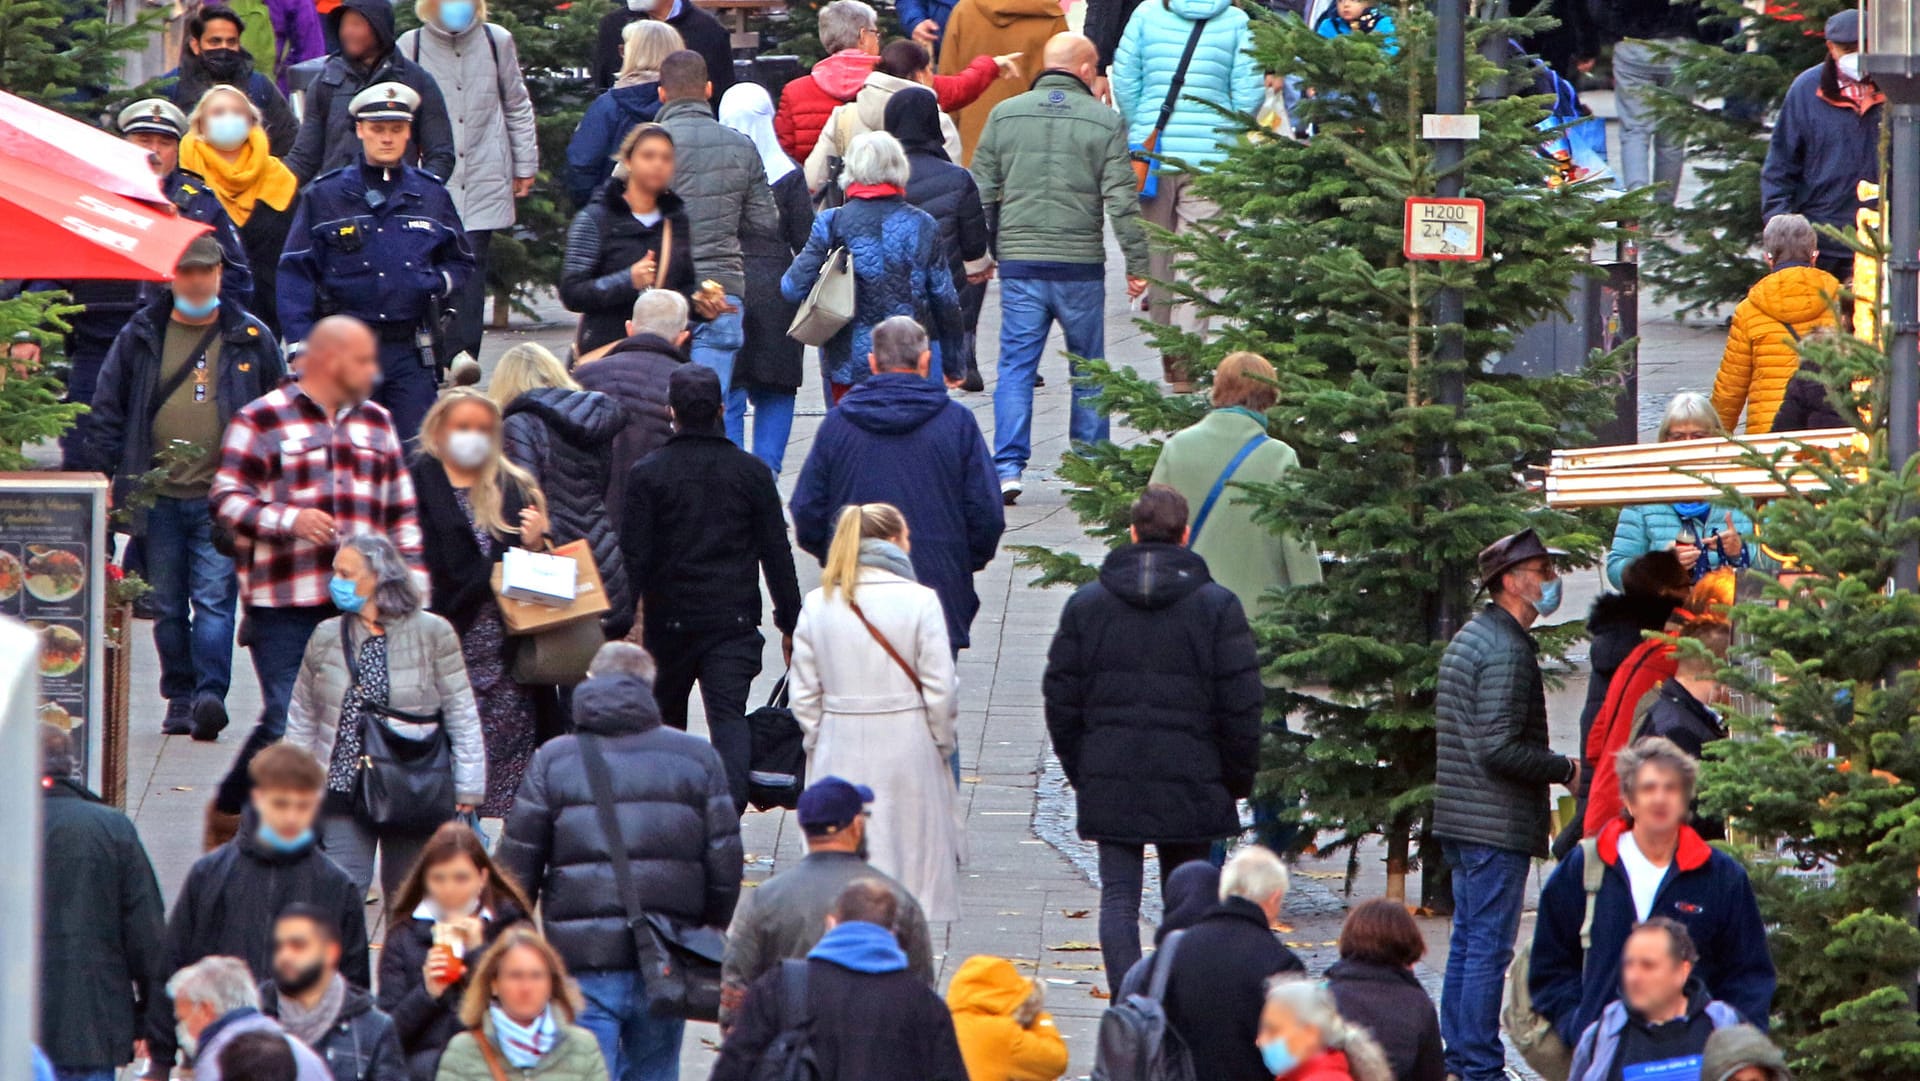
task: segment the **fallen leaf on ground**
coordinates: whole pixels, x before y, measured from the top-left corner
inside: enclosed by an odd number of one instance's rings
[[[1062,962],[1054,962],[1051,967],[1064,971],[1100,971],[1104,969],[1104,965],[1095,963]]]
[[[1090,914],[1090,910],[1086,909],[1070,909],[1063,911],[1063,915],[1067,918],[1072,919],[1082,919],[1087,918]]]
[[[1094,987],[1090,989],[1090,997],[1102,1000],[1106,1000],[1111,998],[1110,992],[1098,987]]]
[[[1272,929],[1280,933],[1291,933],[1294,929],[1293,925],[1283,922],[1276,922],[1272,925]]]
[[[1098,944],[1075,940],[1072,940],[1061,944],[1047,947],[1050,951],[1059,952],[1096,952],[1101,949]]]

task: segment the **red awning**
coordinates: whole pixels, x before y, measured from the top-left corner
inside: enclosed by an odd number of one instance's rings
[[[0,279],[67,279],[170,280],[180,254],[195,237],[210,230],[210,226],[177,216],[169,205],[158,209],[100,189],[31,162],[0,155],[0,237]]]
[[[150,152],[101,130],[0,90],[0,155],[39,164],[64,178],[130,198],[158,204],[166,201],[158,177],[154,172]]]

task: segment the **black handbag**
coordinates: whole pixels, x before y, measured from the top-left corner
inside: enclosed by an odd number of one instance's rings
[[[643,911],[613,799],[610,772],[597,736],[580,732],[576,737],[629,929],[633,939],[650,1014],[700,1021],[718,1021],[722,964],[726,945],[724,933],[661,913]]]
[[[451,747],[440,713],[424,716],[364,702],[362,752],[357,766],[353,798],[355,817],[378,833],[409,834],[428,833],[455,816],[456,798]],[[343,618],[341,633],[342,648],[350,678],[349,697],[359,688],[360,674],[352,640],[350,618]],[[421,739],[395,732],[388,721],[431,727],[431,734]]]
[[[748,793],[749,803],[758,810],[796,809],[799,796],[806,783],[806,759],[803,730],[789,708],[788,675],[783,675],[764,705],[747,715],[751,742]]]

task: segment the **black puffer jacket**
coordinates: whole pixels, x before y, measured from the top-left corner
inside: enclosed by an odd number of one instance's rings
[[[559,293],[565,308],[581,315],[576,344],[581,355],[622,339],[639,291],[632,285],[631,266],[651,252],[659,259],[665,226],[671,225],[665,275],[656,278],[657,286],[691,296],[698,287],[692,254],[692,236],[682,200],[669,191],[657,200],[662,220],[650,226],[641,224],[634,216],[624,196],[624,182],[611,180],[594,200],[577,214],[568,228]]]
[[[1433,830],[1442,839],[1485,845],[1544,858],[1548,853],[1549,785],[1570,781],[1576,762],[1550,750],[1543,681],[1532,636],[1510,613],[1490,603],[1451,640],[1440,661],[1435,702],[1438,752]]]
[[[334,31],[329,37],[336,41],[338,24],[349,10],[363,17],[375,35],[381,55],[371,68],[349,60],[338,50],[329,56],[306,94],[302,122],[291,151],[284,156],[284,163],[303,185],[318,176],[360,160],[361,145],[348,109],[351,99],[366,88],[387,82],[399,82],[418,92],[421,100],[412,125],[412,140],[405,161],[442,180],[451,175],[457,158],[453,130],[442,92],[432,75],[397,51],[393,7],[387,0],[344,0],[326,16]]]
[[[626,420],[616,400],[597,392],[544,387],[525,393],[505,408],[504,447],[507,458],[533,474],[547,498],[551,540],[557,545],[585,538],[591,549],[611,608],[602,623],[610,639],[623,638],[633,621],[633,599],[620,553],[619,536],[607,509],[606,495],[610,488],[612,447]]]
[[[1828,387],[1818,377],[1818,367],[1803,361],[1798,372],[1789,381],[1781,406],[1774,419],[1771,430],[1774,434],[1851,426],[1832,401]]]
[[[334,1081],[408,1081],[407,1063],[404,1059],[394,1023],[389,1016],[376,1007],[373,995],[349,984],[334,1023],[312,1049],[326,1064]],[[276,986],[270,979],[260,986],[261,1013],[279,1019],[280,996]]]
[[[893,94],[884,111],[886,130],[900,141],[907,153],[911,173],[906,190],[906,200],[932,216],[940,227],[940,236],[958,288],[965,286],[965,263],[987,255],[989,239],[986,218],[976,182],[967,169],[951,162],[945,151],[937,99],[932,91],[911,89]]]
[[[1409,968],[1355,960],[1341,960],[1330,967],[1325,976],[1341,1017],[1368,1030],[1385,1054],[1396,1081],[1443,1081],[1446,1075],[1442,1055],[1442,1042],[1435,1004]]]
[[[738,818],[722,762],[708,740],[663,726],[649,685],[635,677],[590,678],[574,691],[573,708],[577,734],[557,738],[539,747],[527,771],[495,857],[541,908],[545,934],[575,972],[632,971],[637,960],[579,746],[581,735],[597,736],[607,761],[620,829],[643,908],[712,927],[727,927],[739,895],[744,860]]]
[[[624,414],[623,426],[612,444],[606,502],[616,528],[621,523],[626,480],[633,464],[664,445],[673,433],[668,414],[669,379],[689,358],[682,349],[651,333],[640,333],[623,339],[601,358],[576,366],[573,375],[583,388],[608,395],[618,403]]]
[[[1265,912],[1254,902],[1232,895],[1184,932],[1174,955],[1164,999],[1168,1022],[1185,1041],[1193,1057],[1194,1075],[1207,1081],[1269,1081],[1272,1072],[1264,1070],[1255,1041],[1267,983],[1278,973],[1305,973],[1304,965],[1270,928]]]
[[[1250,795],[1256,770],[1264,694],[1251,632],[1237,597],[1211,580],[1203,560],[1182,545],[1134,543],[1109,554],[1097,581],[1082,587],[1066,604],[1050,652],[1043,686],[1048,730],[1063,768],[1078,797],[1078,831],[1085,839],[1131,843],[1211,841],[1240,831],[1235,800]]]
[[[432,944],[433,921],[405,915],[398,918],[389,926],[379,964],[379,1006],[391,1019],[413,1081],[434,1081],[440,1057],[453,1037],[466,1030],[458,1016],[461,999],[469,985],[465,976],[436,998],[427,995],[423,970]],[[525,915],[510,905],[498,905],[492,918],[484,922],[485,941],[489,946],[503,931],[525,920]],[[477,958],[470,954],[468,972]]]

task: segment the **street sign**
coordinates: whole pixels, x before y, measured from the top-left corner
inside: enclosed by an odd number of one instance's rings
[[[1404,219],[1403,254],[1411,261],[1476,261],[1482,258],[1485,221],[1485,202],[1479,199],[1448,199],[1411,197],[1406,200]]]

